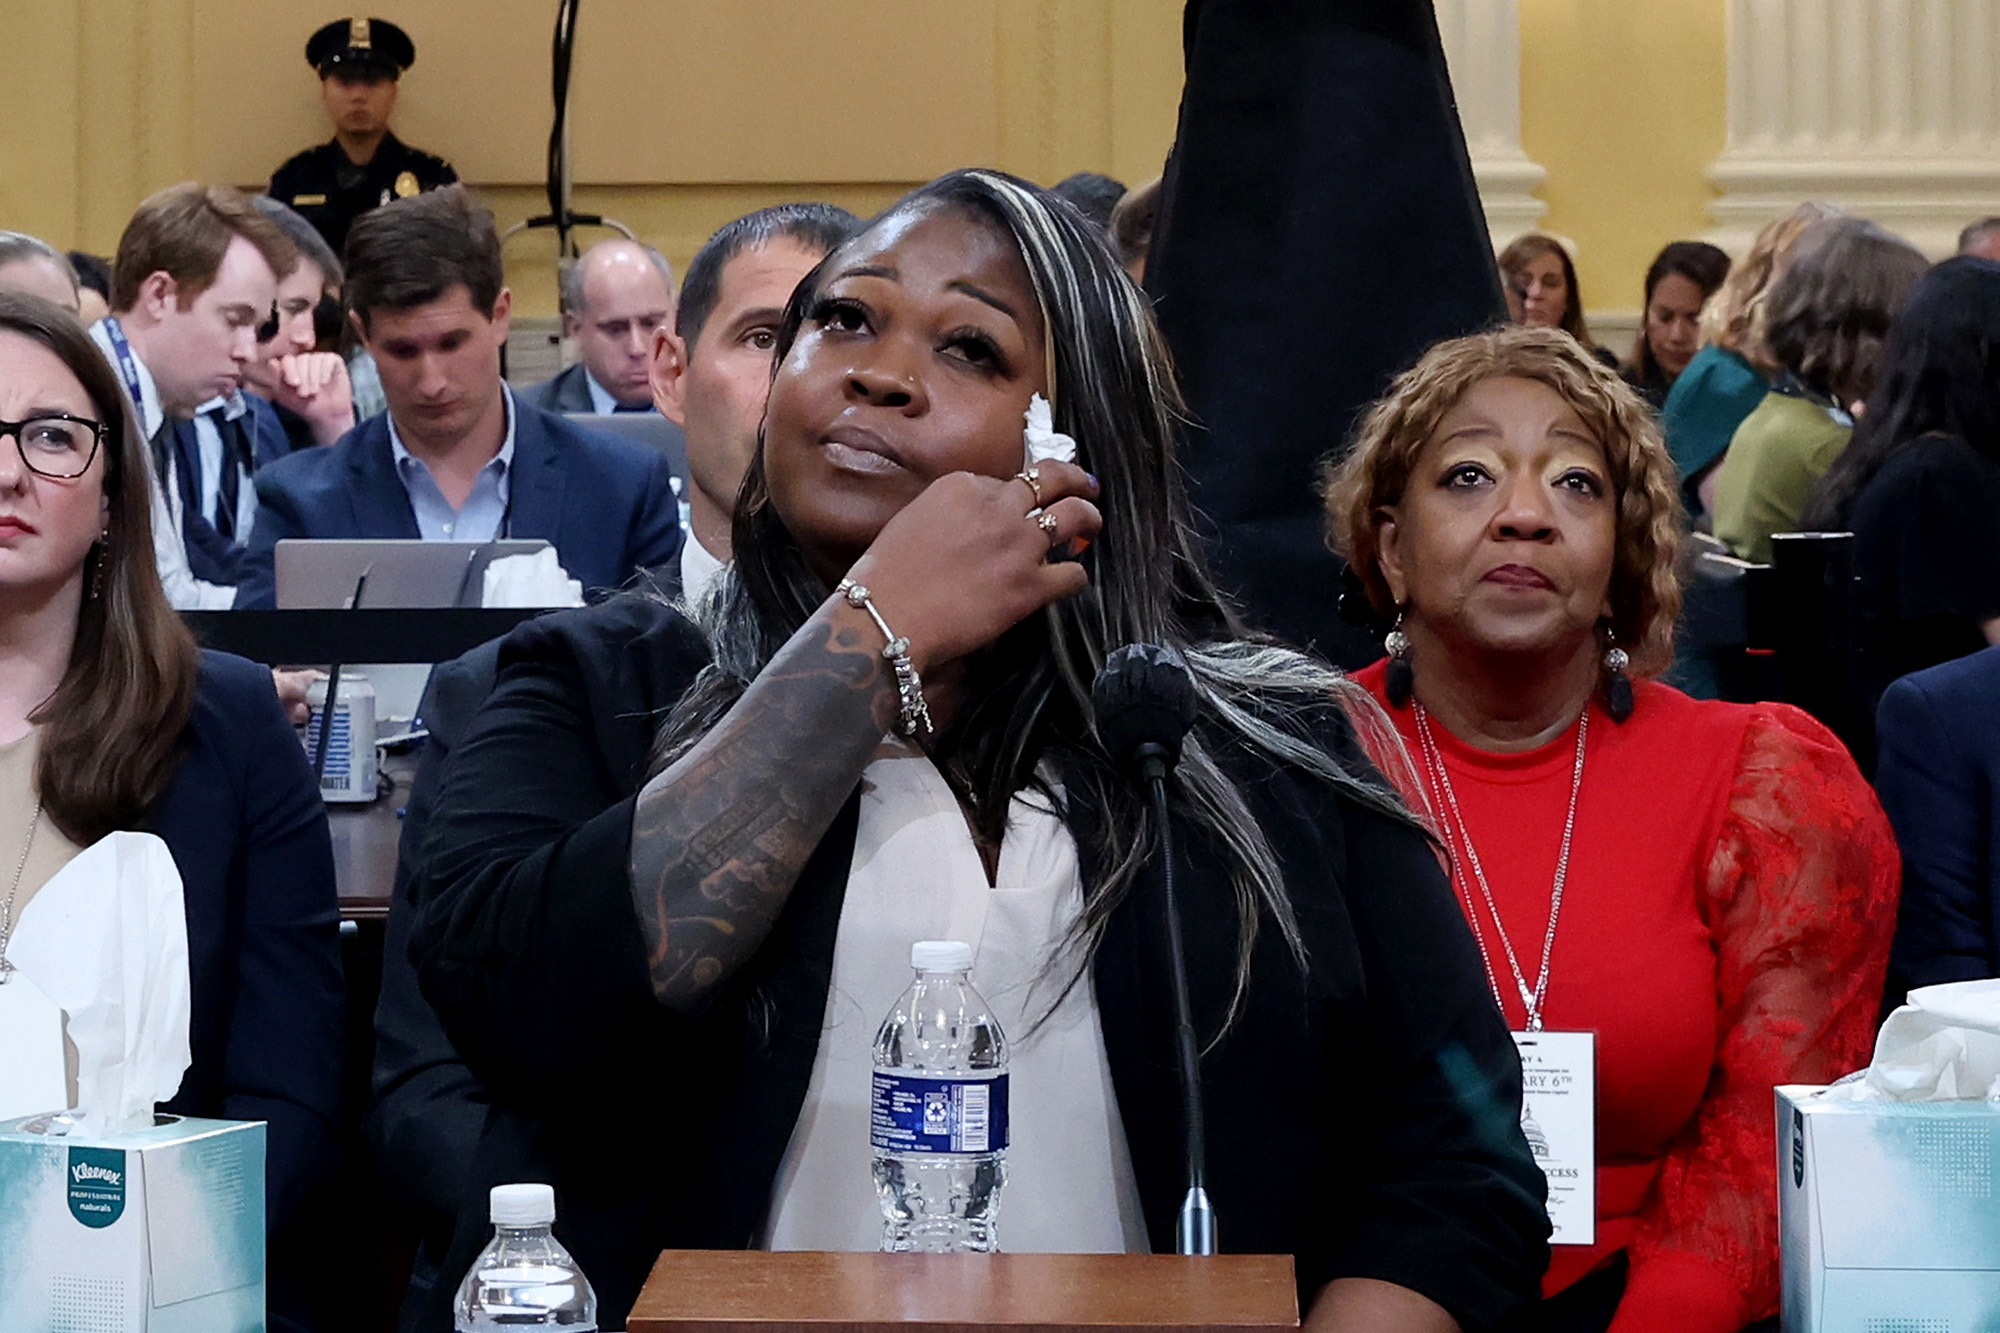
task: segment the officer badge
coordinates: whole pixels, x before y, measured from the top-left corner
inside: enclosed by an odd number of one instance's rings
[[[402,171],[395,179],[393,188],[395,195],[399,198],[408,198],[418,195],[421,191],[421,186],[415,174],[409,171]]]

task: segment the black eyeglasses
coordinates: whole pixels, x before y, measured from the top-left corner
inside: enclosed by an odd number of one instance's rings
[[[0,436],[13,435],[24,465],[32,472],[53,479],[73,479],[83,474],[94,459],[106,428],[104,423],[63,413],[55,413],[18,421],[0,420]]]

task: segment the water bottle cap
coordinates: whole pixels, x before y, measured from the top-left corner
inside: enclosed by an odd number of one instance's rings
[[[553,1186],[541,1183],[518,1183],[493,1186],[490,1192],[490,1222],[497,1226],[522,1226],[545,1225],[553,1222],[556,1214]]]
[[[969,970],[973,962],[973,951],[969,944],[958,941],[921,941],[913,944],[911,952],[911,966],[919,972],[952,972]]]

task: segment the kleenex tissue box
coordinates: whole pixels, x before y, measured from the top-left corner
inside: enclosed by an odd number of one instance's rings
[[[2000,1109],[1984,1101],[1868,1102],[1823,1099],[1817,1086],[1780,1086],[1776,1091],[1784,1333],[1871,1333],[1891,1329],[1925,1333],[1968,1333],[2000,1327]]]
[[[70,1329],[92,1333],[262,1333],[265,1323],[265,1124],[162,1116],[154,1127],[93,1138],[59,1137],[32,1131],[42,1118],[0,1122],[0,1331]]]

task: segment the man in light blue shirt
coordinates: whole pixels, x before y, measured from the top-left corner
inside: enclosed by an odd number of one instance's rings
[[[502,394],[507,426],[499,449],[475,474],[471,489],[456,508],[447,498],[425,462],[407,448],[391,412],[387,427],[396,471],[408,496],[421,537],[429,541],[493,541],[503,536],[509,497],[509,476],[515,449],[514,411],[511,396]]]
[[[547,539],[568,574],[593,594],[617,588],[638,572],[675,559],[681,539],[668,459],[642,445],[584,430],[515,398],[500,374],[511,311],[492,214],[460,186],[386,204],[356,221],[348,237],[346,292],[355,329],[378,368],[389,411],[356,427],[331,448],[299,451],[264,468],[257,475],[258,508],[245,559],[237,607],[274,606],[273,552],[277,541],[289,538]]]

